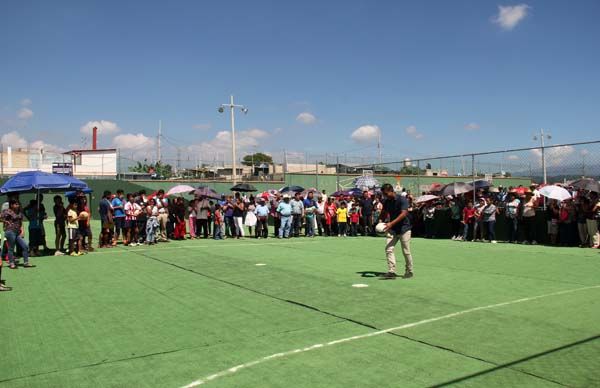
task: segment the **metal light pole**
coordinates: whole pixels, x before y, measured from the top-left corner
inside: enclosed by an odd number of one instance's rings
[[[543,129],[541,129],[539,135],[535,135],[533,138],[534,142],[536,140],[540,140],[541,144],[542,167],[543,173],[543,183],[547,185],[547,172],[546,168],[545,147],[545,140],[546,138],[550,140],[552,138],[550,134],[545,134]]]
[[[247,114],[248,110],[245,106],[241,105],[234,105],[234,95],[230,95],[230,104],[221,104],[218,110],[220,113],[224,113],[225,107],[230,109],[232,140],[232,178],[234,187],[237,183],[236,148],[235,137],[235,119],[234,112],[235,108],[239,108],[245,114]]]

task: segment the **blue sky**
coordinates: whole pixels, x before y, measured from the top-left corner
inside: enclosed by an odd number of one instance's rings
[[[547,1],[518,2],[476,1],[305,1],[301,2],[257,1],[204,2],[112,1],[5,1],[0,14],[0,130],[3,143],[30,144],[67,149],[81,145],[93,121],[101,122],[101,146],[117,146],[132,154],[152,156],[158,119],[162,120],[167,139],[165,153],[173,155],[175,144],[187,154],[201,154],[204,159],[229,157],[229,126],[228,116],[219,114],[216,108],[232,94],[250,109],[248,116],[237,115],[240,153],[256,150],[278,153],[283,149],[298,153],[376,155],[373,138],[379,128],[387,159],[533,146],[532,132],[543,127],[552,133],[554,144],[598,139],[600,95],[599,1]],[[363,125],[358,141],[350,135]]]

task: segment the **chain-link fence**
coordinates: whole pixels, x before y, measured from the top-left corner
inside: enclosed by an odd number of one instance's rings
[[[238,180],[257,181],[286,181],[286,176],[299,175],[336,175],[340,186],[345,187],[349,178],[366,174],[372,174],[397,183],[404,177],[412,178],[412,189],[421,190],[423,185],[437,179],[441,182],[480,179],[499,181],[515,178],[526,178],[539,183],[546,181],[550,183],[563,182],[584,177],[598,178],[600,174],[600,141],[596,141],[509,150],[414,159],[409,157],[393,156],[364,155],[348,153],[323,153],[279,151],[270,154],[272,161],[254,160],[251,153],[242,153],[236,164],[236,175]],[[98,150],[78,150],[66,152],[52,152],[41,149],[23,149],[1,145],[0,175],[7,176],[26,170],[41,170],[51,172],[69,165],[75,175],[87,178],[159,179],[200,179],[220,181],[232,180],[233,164],[223,153],[200,155],[179,153],[162,158],[158,171],[154,155],[147,155],[118,149]]]

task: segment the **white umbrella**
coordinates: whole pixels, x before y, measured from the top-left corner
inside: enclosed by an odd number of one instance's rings
[[[551,186],[546,186],[540,189],[540,194],[548,198],[557,200],[561,201],[572,198],[571,194],[567,190],[560,186],[550,185]]]
[[[195,190],[196,189],[188,185],[179,185],[172,187],[166,194],[167,196],[185,193],[189,193]]]
[[[415,203],[422,203],[437,199],[438,199],[438,196],[432,195],[424,195],[417,198],[416,197]]]

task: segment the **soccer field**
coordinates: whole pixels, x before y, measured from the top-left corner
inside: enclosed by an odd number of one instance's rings
[[[192,384],[210,387],[332,387],[461,386],[600,386],[600,259],[599,250],[413,239],[412,249],[415,262],[414,279],[379,280],[374,273],[386,271],[382,238],[305,238],[289,240],[264,240],[188,241],[165,243],[158,246],[104,249],[81,257],[33,257],[36,269],[3,270],[3,275],[15,291],[0,293],[1,335],[0,387],[180,387]]]

